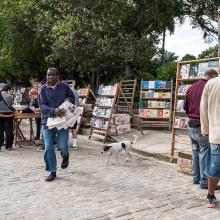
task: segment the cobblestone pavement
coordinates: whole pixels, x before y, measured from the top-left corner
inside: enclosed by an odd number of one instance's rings
[[[12,151],[8,152],[3,149],[0,153],[0,220],[4,220],[13,219],[18,220],[22,219],[33,220],[88,220],[92,219],[103,220],[114,219],[121,220],[136,219],[134,220],[155,219],[191,219],[220,219],[220,206],[214,209],[206,209],[205,202],[206,190],[201,190],[196,186],[191,184],[191,177],[180,173],[176,172],[176,165],[151,158],[141,158],[137,156],[133,156],[133,161],[129,163],[125,163],[125,155],[120,155],[120,164],[116,166],[112,164],[105,166],[100,143],[92,141],[88,141],[86,137],[81,136],[79,143],[79,151],[70,151],[70,166],[64,170],[60,170],[60,165],[61,159],[58,151],[58,177],[54,182],[48,183],[43,180],[47,174],[44,170],[43,156],[43,152],[37,152],[34,147],[25,147]],[[217,194],[217,198],[220,198],[220,194]]]

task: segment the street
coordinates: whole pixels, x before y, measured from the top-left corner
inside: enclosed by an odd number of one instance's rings
[[[176,169],[176,164],[160,161],[153,158],[149,158],[133,155],[132,162],[125,162],[126,158],[125,154],[120,155],[119,160],[120,164],[116,165],[112,163],[108,165],[104,165],[104,156],[101,152],[102,143],[94,141],[89,141],[87,137],[79,135],[79,150],[76,151],[70,150],[70,164],[68,168],[64,170],[60,169],[61,157],[57,151],[58,165],[57,179],[53,182],[48,183],[43,180],[48,175],[44,170],[43,152],[37,152],[35,147],[26,146],[9,152],[4,149],[0,152],[0,187],[1,191],[0,202],[0,220],[20,220],[25,219],[30,220],[88,220],[92,219],[103,220],[114,219],[121,220],[136,219],[134,220],[155,219],[191,219],[220,219],[220,208],[219,204],[215,209],[210,209],[206,208],[206,198],[207,190],[202,190],[196,185],[192,185],[191,177],[177,172]],[[217,199],[220,198],[220,194],[217,192]]]

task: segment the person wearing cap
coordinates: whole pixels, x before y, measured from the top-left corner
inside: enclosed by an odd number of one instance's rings
[[[5,84],[1,90],[0,99],[0,150],[4,143],[4,132],[6,136],[6,140],[5,147],[7,150],[11,150],[12,149],[13,141],[13,116],[14,110],[12,106],[13,104],[13,97],[10,93],[11,87],[7,84]]]

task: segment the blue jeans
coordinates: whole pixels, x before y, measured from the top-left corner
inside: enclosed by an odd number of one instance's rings
[[[206,163],[206,159],[208,150],[209,143],[208,138],[202,136],[201,131],[201,127],[194,128],[190,127],[189,128],[189,135],[191,143],[192,149],[192,167],[193,183],[199,183],[201,187],[202,186],[206,186],[208,185],[207,181],[207,177],[204,172],[205,172]]]
[[[209,177],[217,179],[220,179],[220,144],[214,144],[210,143],[210,146],[208,152],[207,158],[206,171],[206,175]]]
[[[63,158],[67,156],[68,154],[68,147],[69,133],[69,129],[63,129],[59,130],[56,128],[51,129],[45,128],[44,128],[43,132],[45,147],[44,159],[46,166],[46,171],[55,172],[57,169],[57,164],[56,155],[54,147],[54,142],[56,141],[58,149],[61,151],[61,154]]]

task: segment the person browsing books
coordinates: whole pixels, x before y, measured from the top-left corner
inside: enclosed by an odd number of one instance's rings
[[[201,124],[201,129],[203,137],[207,139],[209,138],[210,143],[207,155],[206,166],[206,174],[208,177],[208,184],[207,207],[210,208],[215,208],[216,198],[214,194],[216,189],[218,189],[217,185],[219,181],[220,177],[220,94],[220,76],[209,81],[205,86],[201,100],[200,110]]]
[[[193,184],[199,184],[200,188],[207,189],[208,187],[207,177],[204,172],[205,170],[205,162],[209,143],[208,139],[203,137],[201,133],[200,114],[200,103],[203,91],[204,88],[208,80],[218,76],[218,73],[212,69],[208,69],[205,73],[203,78],[190,86],[186,93],[184,101],[184,105],[183,107],[189,119],[188,125],[189,129],[189,136],[191,144],[192,150],[192,166]]]
[[[44,181],[52,181],[56,178],[57,164],[56,156],[54,148],[54,142],[56,141],[58,147],[61,152],[62,159],[61,168],[64,169],[68,167],[69,163],[68,141],[69,139],[69,128],[65,129],[63,128],[59,130],[55,127],[50,130],[47,126],[47,121],[49,117],[61,117],[65,115],[64,110],[58,107],[67,100],[75,105],[75,98],[73,93],[69,86],[66,83],[60,82],[59,77],[58,70],[55,68],[49,68],[47,71],[47,83],[41,88],[40,92],[39,101],[39,105],[41,112],[41,117],[43,129],[43,135],[45,144],[45,148],[44,159],[46,167],[46,171],[50,171],[50,175]]]

